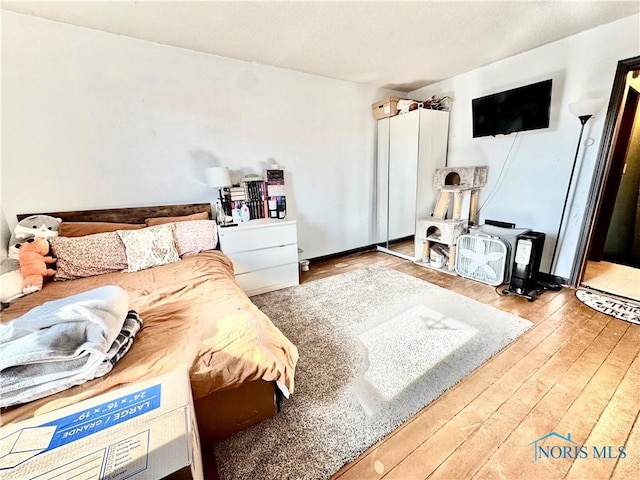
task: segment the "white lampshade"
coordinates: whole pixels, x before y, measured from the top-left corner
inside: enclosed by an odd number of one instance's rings
[[[209,187],[227,187],[232,185],[230,177],[229,169],[226,167],[213,167],[205,169],[205,176],[206,182]]]
[[[587,116],[592,116],[596,114],[602,108],[603,104],[603,99],[598,98],[596,99],[590,99],[574,102],[568,105],[569,109],[573,115],[578,117]]]

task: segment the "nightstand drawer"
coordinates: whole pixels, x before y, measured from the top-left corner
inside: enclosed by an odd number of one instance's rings
[[[249,272],[242,274],[237,274],[235,278],[247,295],[250,296],[296,285],[298,285],[299,281],[298,264],[296,263],[257,271]]]
[[[296,223],[291,221],[284,223],[265,223],[258,220],[234,227],[221,228],[219,231],[221,250],[227,254],[237,252],[245,252],[248,250],[256,250],[261,248],[278,247],[282,245],[290,245],[298,242],[298,236],[296,230]]]
[[[233,261],[235,275],[237,275],[248,272],[289,264],[297,264],[298,260],[297,244],[279,247],[228,254],[229,258]]]
[[[297,233],[295,220],[258,219],[243,223],[235,227],[219,228],[220,249],[233,261],[235,277],[247,295],[255,295],[299,284]]]

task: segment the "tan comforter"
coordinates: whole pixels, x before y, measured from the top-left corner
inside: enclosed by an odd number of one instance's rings
[[[292,392],[294,388],[294,371],[298,356],[297,349],[245,295],[234,279],[230,260],[217,250],[183,258],[180,262],[133,273],[120,272],[64,282],[53,282],[46,284],[43,290],[23,298],[2,313],[2,322],[9,321],[43,302],[64,297],[104,285],[119,285],[129,293],[130,307],[139,313],[144,323],[143,329],[137,334],[132,348],[108,375],[49,397],[20,406],[4,409],[0,415],[3,424],[37,415],[97,395],[121,385],[156,376],[176,369],[187,368],[190,372],[193,393],[195,400],[215,391],[231,388],[252,380],[276,381]]]

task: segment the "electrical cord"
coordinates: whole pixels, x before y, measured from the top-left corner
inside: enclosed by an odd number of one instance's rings
[[[518,132],[516,132],[512,143],[506,156],[504,160],[497,180],[494,186],[487,196],[483,203],[480,206],[475,213],[475,216],[478,217],[481,211],[488,203],[493,197],[504,179],[508,170],[508,167],[505,171],[506,165],[510,164],[509,159],[514,146],[518,137]],[[503,178],[503,172],[505,175]]]
[[[504,296],[502,297],[508,296],[508,294],[505,294],[498,290],[500,289],[506,285],[508,284],[504,283],[503,284],[496,286],[494,290],[496,291],[494,292],[500,296]]]

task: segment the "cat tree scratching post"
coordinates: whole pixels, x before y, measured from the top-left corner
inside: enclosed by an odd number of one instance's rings
[[[415,240],[415,255],[419,263],[440,268],[444,266],[441,262],[431,262],[431,254],[433,250],[447,259],[446,263],[448,270],[452,272],[455,268],[455,251],[457,239],[468,231],[468,224],[477,224],[479,215],[478,208],[479,191],[486,183],[487,167],[455,167],[451,168],[436,169],[433,187],[441,191],[431,218],[417,220]],[[463,196],[466,192],[470,192],[468,219],[462,219]]]

